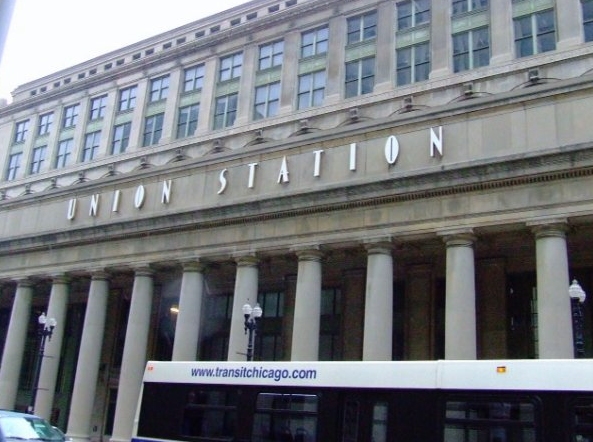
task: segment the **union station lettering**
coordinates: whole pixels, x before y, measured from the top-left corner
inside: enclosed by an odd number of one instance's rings
[[[383,141],[384,153],[383,158],[388,167],[395,166],[400,155],[400,144],[397,136],[392,135]],[[429,129],[429,157],[443,156],[443,126],[438,127]],[[290,181],[290,158],[285,155],[277,161],[277,174],[275,180],[275,185],[288,185]],[[310,152],[312,156],[309,168],[312,177],[317,178],[321,177],[324,149],[318,149]],[[224,195],[231,181],[232,175],[228,168],[224,168],[218,174],[217,195]],[[133,207],[138,210],[143,209],[147,196],[147,190],[144,184],[140,184],[134,190]],[[250,162],[243,166],[247,168],[247,180],[245,184],[246,188],[253,189],[255,185],[259,162]],[[173,179],[165,179],[162,184],[160,200],[160,205],[168,205],[171,200]],[[354,173],[357,169],[357,157],[358,147],[357,143],[352,143],[348,146],[342,146],[348,148],[348,170]],[[98,217],[101,201],[101,193],[90,195],[90,201],[88,207],[88,217]],[[116,213],[120,210],[122,190],[117,189],[112,192],[110,202],[111,212]],[[71,198],[68,203],[66,219],[72,221],[76,219],[77,214],[78,198]]]

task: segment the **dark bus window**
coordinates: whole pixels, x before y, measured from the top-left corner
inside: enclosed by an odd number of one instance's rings
[[[572,434],[571,441],[582,442],[593,442],[593,397],[581,398],[577,399],[571,408]]]
[[[260,393],[257,397],[251,442],[317,442],[318,400],[317,395],[297,394]]]
[[[537,409],[536,404],[528,399],[515,397],[511,398],[474,398],[446,401],[445,414],[444,442],[469,442],[476,441],[499,442],[536,442],[536,417]]]
[[[190,390],[188,394],[188,398],[184,408],[181,435],[195,437],[210,437],[231,438],[235,436],[237,395],[236,391],[230,390],[219,391],[217,390]]]

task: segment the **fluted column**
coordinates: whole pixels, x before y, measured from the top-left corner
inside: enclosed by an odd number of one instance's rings
[[[291,361],[314,361],[319,359],[319,344],[322,282],[322,267],[321,263],[322,253],[316,248],[296,251],[298,258],[298,267],[293,330],[291,353]]]
[[[48,319],[53,318],[57,321],[51,339],[46,340],[45,344],[43,361],[41,363],[41,367],[34,410],[35,413],[49,420],[53,405],[56,384],[61,355],[62,344],[65,326],[67,307],[69,293],[69,279],[64,275],[58,275],[53,277],[53,281],[51,291],[47,314]]]
[[[472,360],[477,358],[476,315],[475,267],[473,246],[475,239],[470,229],[469,231],[446,235],[444,239],[446,244],[446,295],[445,318],[445,359],[459,359]]]
[[[367,244],[367,275],[365,299],[363,351],[363,360],[392,360],[393,332],[393,268],[392,245],[390,241],[385,240]]]
[[[236,258],[237,268],[234,293],[231,325],[229,342],[228,361],[240,361],[246,359],[245,355],[247,350],[248,338],[245,334],[244,327],[244,319],[242,311],[242,306],[248,302],[252,307],[257,303],[258,287],[258,258],[252,255],[247,255]]]
[[[26,279],[22,279],[17,282],[16,293],[11,312],[10,321],[6,337],[0,369],[0,409],[13,409],[15,405],[25,345],[26,341],[27,329],[29,324],[32,295],[32,285],[30,280]]]
[[[142,382],[143,373],[146,362],[146,353],[150,324],[150,318],[153,296],[153,273],[148,265],[135,269],[135,275],[127,327],[120,375],[113,430],[111,441],[118,442],[129,442],[131,438],[135,412]]]
[[[174,342],[173,347],[172,360],[177,361],[192,361],[196,359],[201,321],[201,309],[204,290],[203,265],[196,261],[183,262],[183,273],[180,292],[179,311],[177,319]]]
[[[103,270],[93,273],[90,285],[77,365],[67,429],[67,433],[76,442],[90,441],[90,428],[97,383],[105,326],[105,322],[109,289],[108,276]]]
[[[567,226],[563,223],[553,223],[553,224],[534,226],[533,230],[536,243],[537,302],[538,326],[538,340],[539,358],[573,358],[572,328],[570,299],[568,295],[569,280],[566,235]]]

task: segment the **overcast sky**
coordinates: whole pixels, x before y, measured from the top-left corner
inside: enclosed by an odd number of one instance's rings
[[[17,86],[150,37],[247,2],[246,0],[168,0],[164,1],[138,0],[17,0],[0,66],[0,98],[12,100],[10,94]]]

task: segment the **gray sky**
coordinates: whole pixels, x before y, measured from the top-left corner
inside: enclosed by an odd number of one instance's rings
[[[10,94],[17,86],[150,37],[247,2],[246,0],[167,0],[163,2],[140,0],[17,0],[0,67],[0,98],[11,100]]]

